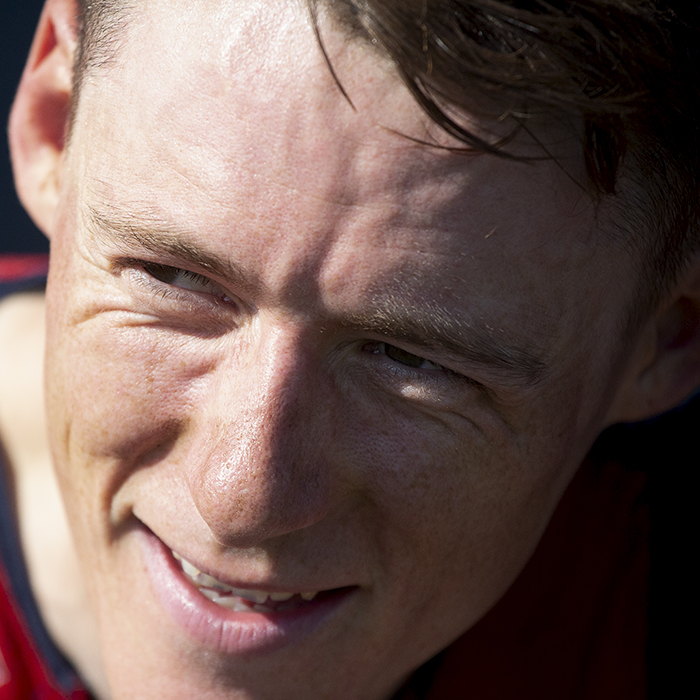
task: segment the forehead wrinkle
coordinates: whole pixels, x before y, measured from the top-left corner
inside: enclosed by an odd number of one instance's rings
[[[348,320],[346,325],[357,330],[372,332],[434,352],[447,353],[458,361],[462,361],[494,370],[503,379],[528,386],[536,384],[543,378],[548,369],[543,350],[516,344],[504,338],[499,338],[486,323],[483,328],[470,321],[460,318],[448,309],[433,302],[418,304],[408,303],[400,297],[391,295],[374,299],[374,307],[371,312],[354,314]]]

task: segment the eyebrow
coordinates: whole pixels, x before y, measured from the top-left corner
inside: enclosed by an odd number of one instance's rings
[[[360,331],[367,331],[406,343],[418,350],[441,356],[446,355],[458,362],[481,367],[495,372],[502,381],[527,386],[534,385],[542,379],[547,370],[543,351],[508,341],[505,337],[498,336],[502,331],[493,329],[485,325],[481,327],[456,316],[445,308],[433,303],[425,303],[419,306],[409,305],[400,296],[391,296],[375,300],[375,311],[369,315],[354,315],[345,325]]]
[[[460,317],[434,302],[408,304],[409,294],[390,294],[374,296],[372,310],[368,313],[356,313],[342,319],[341,326],[357,332],[373,333],[387,338],[387,342],[401,342],[432,355],[447,356],[459,363],[478,366],[494,372],[501,381],[518,385],[531,386],[540,381],[547,370],[543,351],[525,343],[514,343],[498,335],[496,330],[485,324],[478,325]],[[113,208],[108,214],[88,205],[85,214],[89,231],[109,245],[115,245],[127,255],[139,256],[144,250],[172,262],[175,267],[185,266],[194,267],[232,282],[244,290],[254,292],[262,289],[243,268],[232,261],[209,253],[187,242],[188,231],[141,212],[128,216]]]
[[[108,214],[88,205],[84,213],[88,229],[98,239],[110,245],[115,245],[126,255],[141,255],[145,250],[155,256],[173,261],[173,266],[188,265],[233,282],[247,290],[255,290],[259,288],[243,268],[231,260],[211,254],[187,242],[188,232],[163,220],[140,212],[127,216],[113,208]]]

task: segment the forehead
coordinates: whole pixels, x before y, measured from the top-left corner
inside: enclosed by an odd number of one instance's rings
[[[594,266],[598,274],[605,259],[594,254],[600,245],[590,204],[576,183],[583,179],[577,144],[553,129],[540,134],[558,161],[523,163],[476,154],[456,154],[447,148],[457,146],[422,114],[398,78],[369,46],[352,40],[327,22],[322,22],[323,41],[335,70],[351,100],[344,99],[331,75],[305,12],[294,2],[223,3],[200,0],[172,11],[167,3],[145,2],[129,21],[117,58],[85,85],[76,125],[75,159],[84,201],[142,220],[144,225],[175,230],[222,253],[253,257],[270,278],[279,270],[279,285],[301,289],[307,304],[311,281],[326,291],[324,303],[333,306],[335,292],[405,294],[407,290],[468,308],[475,297],[531,319],[532,325],[555,325],[580,302],[572,290],[572,270],[581,282]],[[532,141],[515,141],[513,148],[532,156]],[[384,261],[385,273],[378,284],[376,257]],[[473,129],[491,129],[474,121]],[[437,144],[433,149],[415,140]]]
[[[360,153],[380,163],[379,173],[398,161],[411,185],[462,172],[463,158],[411,143],[398,134],[440,146],[459,148],[462,144],[448,137],[420,111],[390,65],[369,42],[354,38],[322,18],[321,40],[333,67],[329,69],[302,3],[275,2],[216,2],[199,0],[173,11],[168,2],[142,2],[125,25],[125,39],[92,88],[101,117],[110,117],[103,108],[110,103],[116,120],[138,116],[140,126],[162,128],[177,123],[191,132],[191,142],[215,155],[222,140],[245,142],[247,154],[238,153],[234,166],[242,162],[241,156],[273,166],[280,175],[302,172],[310,178],[306,189],[335,183],[327,168],[344,169]],[[509,151],[542,158],[543,153],[538,140],[544,138],[546,152],[560,158],[558,173],[568,173],[570,182],[580,177],[579,147],[564,132],[516,140]],[[510,124],[499,127],[497,120],[481,124],[464,113],[458,117],[476,134],[492,141],[510,130]],[[335,191],[335,199],[349,203],[347,186]],[[376,191],[377,181],[366,182],[367,169],[362,172],[366,193]],[[334,69],[349,97],[345,101],[331,74]]]

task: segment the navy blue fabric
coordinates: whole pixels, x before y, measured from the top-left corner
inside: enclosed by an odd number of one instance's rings
[[[30,277],[9,282],[0,280],[0,300],[7,296],[15,293],[33,291],[42,291],[45,287],[46,283],[46,279],[44,275],[40,276]]]

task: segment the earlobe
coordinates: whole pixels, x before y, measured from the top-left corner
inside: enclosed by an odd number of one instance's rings
[[[612,408],[609,423],[639,421],[664,412],[680,404],[700,389],[700,256],[698,256],[677,287],[674,295],[650,318],[635,347],[637,358],[631,363],[632,371],[621,387]]]
[[[60,184],[60,172],[70,112],[73,64],[76,45],[76,0],[48,0],[43,10],[10,117],[9,130],[10,147],[17,190],[20,199],[37,226],[50,237]]]

